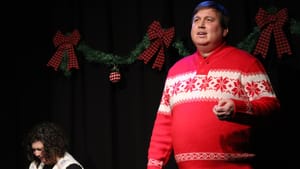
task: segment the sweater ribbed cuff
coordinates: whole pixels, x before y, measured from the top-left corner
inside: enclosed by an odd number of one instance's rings
[[[233,99],[235,105],[234,110],[234,112],[233,117],[237,112],[241,113],[252,114],[251,109],[252,111],[251,106],[250,102],[240,101],[242,100],[237,100]]]

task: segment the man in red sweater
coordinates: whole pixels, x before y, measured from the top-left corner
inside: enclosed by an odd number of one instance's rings
[[[267,74],[263,66],[255,57],[244,51],[229,45],[226,42],[226,37],[228,33],[228,26],[229,18],[228,13],[222,5],[212,1],[205,1],[198,4],[194,10],[190,35],[193,42],[197,50],[192,54],[185,57],[176,63],[170,69],[165,84],[153,129],[150,143],[148,151],[148,169],[159,169],[164,167],[168,161],[173,151],[179,169],[252,169],[251,162],[255,155],[250,148],[250,129],[255,125],[258,118],[265,118],[272,114],[272,112],[279,110],[280,105]]]

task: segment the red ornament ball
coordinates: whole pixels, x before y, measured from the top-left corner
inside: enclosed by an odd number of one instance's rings
[[[120,81],[121,77],[121,76],[120,72],[116,71],[114,71],[110,73],[109,78],[111,82],[115,83]]]

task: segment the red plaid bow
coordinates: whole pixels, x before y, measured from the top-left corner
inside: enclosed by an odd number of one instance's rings
[[[256,20],[257,24],[262,31],[257,43],[256,47],[254,51],[254,55],[259,54],[263,54],[261,55],[265,58],[266,57],[271,37],[271,36],[272,31],[274,36],[278,57],[281,58],[284,53],[292,54],[288,41],[282,29],[283,25],[285,24],[288,19],[287,9],[285,8],[281,10],[275,14],[268,14],[267,12],[260,8],[257,15],[256,16]]]
[[[153,69],[155,68],[159,68],[157,69],[161,70],[164,60],[165,55],[164,50],[165,47],[168,48],[174,36],[174,27],[170,28],[165,31],[162,29],[160,24],[158,21],[154,21],[149,27],[147,34],[149,38],[150,42],[151,40],[152,42],[148,48],[137,58],[140,60],[144,60],[144,63],[147,64],[153,55],[159,50],[158,55],[152,67]]]
[[[73,68],[79,69],[78,63],[73,46],[78,44],[76,43],[78,43],[80,39],[80,35],[78,30],[74,30],[70,35],[66,36],[61,33],[61,31],[58,31],[53,39],[53,44],[54,42],[55,47],[58,47],[57,51],[55,53],[49,61],[47,65],[48,66],[52,66],[57,71],[58,68],[62,60],[64,53],[67,52],[68,60],[67,70],[68,69],[69,71],[72,67]]]

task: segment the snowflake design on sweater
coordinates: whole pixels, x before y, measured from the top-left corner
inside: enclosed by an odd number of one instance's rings
[[[203,75],[195,75],[195,73],[191,73],[167,79],[162,101],[163,105],[169,105],[171,102],[171,105],[184,101],[184,102],[193,100],[210,99],[214,100],[222,98],[232,98],[240,100],[251,100],[256,97],[263,96],[271,96],[273,95],[271,86],[270,81],[266,80],[263,75],[258,74],[256,75],[242,75],[235,72],[218,72],[214,72],[213,74]],[[240,80],[243,79],[243,82]]]

